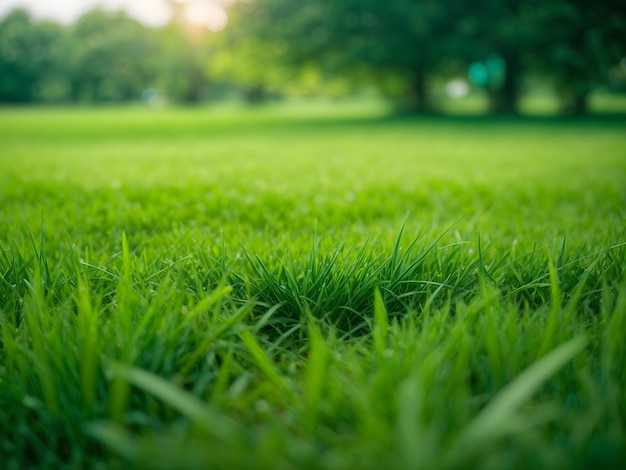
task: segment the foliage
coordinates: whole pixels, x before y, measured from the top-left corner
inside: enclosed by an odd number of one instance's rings
[[[172,100],[183,103],[198,103],[206,100],[211,93],[211,85],[207,70],[207,65],[211,60],[212,49],[203,42],[189,37],[183,27],[179,24],[172,24],[161,30],[156,39],[157,43],[158,56],[152,57],[154,67],[158,72],[153,83],[156,89]]]
[[[67,61],[68,53],[72,46],[68,33],[61,27],[52,23],[33,23],[24,10],[16,10],[0,21],[0,102],[30,102],[42,100],[61,100],[66,98],[69,93],[67,81],[70,65]]]
[[[147,30],[137,23],[121,13],[109,13],[98,9],[83,15],[71,29],[75,46],[75,68],[72,78],[74,99],[81,101],[127,101],[138,98],[153,74],[151,64],[147,59],[154,55],[156,51],[155,45]]]
[[[56,102],[105,102],[138,101],[146,91],[154,87],[174,101],[190,103],[203,100],[208,93],[208,78],[205,70],[210,51],[187,35],[181,25],[173,24],[159,30],[148,29],[122,13],[94,10],[86,13],[73,25],[65,28],[52,23],[41,23],[31,20],[25,11],[18,10],[0,22],[0,42],[2,49],[0,60],[0,102],[15,102],[49,101]]]
[[[249,15],[255,27],[252,33],[284,49],[284,59],[289,63],[306,64],[313,62],[322,62],[322,68],[359,77],[365,69],[370,78],[382,85],[388,76],[397,77],[404,88],[404,99],[406,107],[425,110],[429,108],[426,81],[429,75],[450,58],[450,41],[438,40],[444,36],[453,37],[455,9],[436,1],[425,0],[415,1],[394,0],[389,2],[365,1],[353,1],[335,2],[324,0],[310,1],[305,6],[282,0],[268,0],[243,6],[253,11]]]
[[[391,0],[384,2],[373,0],[308,0],[304,3],[285,0],[234,1],[229,3],[229,26],[216,34],[190,23],[184,16],[185,2],[169,2],[175,13],[169,25],[159,28],[146,28],[121,12],[90,11],[70,27],[34,21],[21,9],[0,20],[0,102],[89,102],[145,100],[160,105],[164,98],[181,103],[195,103],[236,94],[251,102],[260,102],[272,96],[342,95],[376,89],[403,110],[430,111],[437,105],[433,87],[452,78],[467,77],[468,68],[498,63],[498,79],[476,85],[487,93],[491,113],[513,114],[518,111],[520,97],[537,78],[553,85],[565,113],[584,114],[591,91],[612,82],[614,90],[623,85],[620,64],[626,54],[626,17],[620,0],[603,0],[591,3],[580,0],[558,0],[547,2],[532,0]]]
[[[561,97],[562,111],[568,114],[581,114],[587,112],[589,96],[595,85],[609,83],[609,71],[619,63],[624,56],[624,44],[626,44],[626,16],[618,13],[624,6],[615,1],[603,1],[594,3],[591,7],[587,2],[577,0],[555,2],[546,8],[544,14],[549,24],[553,25],[541,38],[541,46],[548,52],[538,57],[538,64],[555,81],[557,90]]]
[[[575,105],[570,102],[600,83],[607,83],[607,71],[625,55],[623,32],[626,19],[623,6],[616,1],[608,0],[593,3],[570,0],[547,2],[532,0],[480,0],[473,2],[419,0],[395,0],[384,2],[372,0],[349,1],[313,0],[303,5],[286,0],[266,0],[254,3],[249,17],[258,34],[266,40],[273,40],[285,48],[285,61],[298,63],[321,62],[324,66],[350,75],[365,66],[370,77],[382,84],[387,73],[397,78],[403,86],[402,102],[404,107],[424,111],[430,107],[428,85],[434,77],[464,70],[473,62],[499,56],[507,66],[503,82],[487,87],[492,113],[516,114],[525,79],[533,69],[555,80],[566,111],[586,111],[584,100]]]

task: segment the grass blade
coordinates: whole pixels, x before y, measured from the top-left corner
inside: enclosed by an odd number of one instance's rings
[[[137,459],[138,449],[138,445],[134,436],[129,431],[118,425],[103,421],[88,423],[84,428],[85,433],[91,436],[124,458],[131,461]]]
[[[308,360],[305,379],[306,387],[305,410],[309,428],[314,429],[316,424],[320,406],[320,400],[322,393],[327,372],[326,371],[328,347],[322,335],[319,327],[315,319],[310,314],[309,319],[309,335],[310,347],[308,355]]]
[[[517,412],[547,380],[584,349],[588,340],[582,337],[577,337],[558,347],[544,357],[527,368],[501,391],[464,430],[458,441],[458,451],[479,447],[489,441],[503,436],[507,429],[510,433],[511,428],[510,424],[516,420],[524,420],[517,416]]]
[[[242,431],[235,421],[215,409],[209,404],[202,401],[196,396],[184,390],[163,378],[141,369],[117,364],[113,364],[111,368],[114,374],[125,379],[131,384],[155,396],[182,414],[216,438],[224,440],[231,440]]]
[[[285,380],[256,339],[250,330],[244,330],[238,333],[240,336],[254,360],[263,373],[283,392],[291,392]]]
[[[373,333],[374,347],[377,355],[379,359],[382,359],[387,348],[387,337],[389,324],[388,321],[388,316],[380,291],[376,287],[374,295],[375,296],[374,303],[374,318],[375,320]]]

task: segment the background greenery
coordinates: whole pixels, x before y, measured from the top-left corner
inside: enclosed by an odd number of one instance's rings
[[[32,20],[26,11],[17,10],[0,20],[0,103],[94,103],[144,100],[158,107],[166,100],[185,103],[240,97],[251,102],[286,96],[341,95],[378,92],[403,109],[425,111],[440,107],[436,91],[452,79],[467,79],[469,69],[473,93],[483,97],[492,113],[518,112],[520,96],[547,89],[559,100],[561,112],[580,114],[587,110],[591,94],[597,89],[623,94],[626,86],[626,18],[623,0],[558,0],[547,2],[532,0],[443,1],[439,0],[348,1],[312,0],[302,3],[285,0],[238,1],[228,9],[230,20],[225,30],[215,34],[189,23],[184,16],[185,1],[170,1],[175,14],[169,24],[160,28],[147,28],[121,13],[91,10],[70,26]]]

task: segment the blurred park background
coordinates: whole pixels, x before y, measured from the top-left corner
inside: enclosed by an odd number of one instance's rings
[[[0,105],[142,103],[151,107],[243,101],[250,104],[297,98],[356,98],[385,100],[399,110],[423,112],[437,111],[506,114],[529,112],[583,114],[592,111],[626,112],[626,0],[397,0],[159,0],[103,1],[67,0],[1,0],[0,5]]]

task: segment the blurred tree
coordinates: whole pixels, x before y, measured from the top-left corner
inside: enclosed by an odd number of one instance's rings
[[[528,69],[528,61],[538,53],[546,27],[541,21],[544,7],[551,3],[540,0],[475,0],[471,2],[463,2],[470,6],[465,12],[466,16],[459,24],[456,34],[462,45],[459,51],[466,60],[480,61],[484,64],[487,75],[493,75],[494,69],[502,69],[502,76],[494,80],[492,76],[487,79],[486,88],[489,98],[490,112],[497,114],[516,114],[525,74]]]
[[[530,73],[537,73],[552,80],[562,104],[562,110],[567,113],[582,113],[586,111],[589,94],[597,84],[607,81],[610,68],[615,66],[626,53],[626,2],[622,0],[552,0],[548,2],[541,0],[473,0],[457,24],[456,36],[459,41],[456,51],[459,57],[469,61],[482,61],[482,65],[489,65],[489,60],[500,58],[504,65],[504,74],[501,81],[487,83],[486,87],[489,97],[491,111],[495,113],[515,113],[526,76]]]
[[[465,65],[475,64],[474,71],[484,76],[484,85],[489,97],[491,113],[516,114],[525,78],[530,71],[540,71],[555,82],[566,112],[579,112],[585,110],[587,97],[593,86],[626,54],[624,50],[626,26],[624,0],[556,0],[548,2],[540,0],[390,0],[383,2],[376,0],[309,0],[304,4],[287,0],[264,0],[242,5],[248,12],[252,35],[258,35],[282,51],[281,57],[292,64],[307,65],[313,62],[345,75],[360,75],[365,69],[369,79],[382,85],[391,83],[404,88],[404,106],[414,110],[428,110],[431,104],[428,98],[428,80],[434,75]]]
[[[210,60],[211,48],[200,38],[193,39],[181,24],[174,22],[158,31],[158,47],[159,53],[155,60],[157,72],[156,86],[170,99],[179,102],[190,104],[198,103],[208,96],[210,87],[210,82],[206,73],[206,64]]]
[[[0,22],[0,101],[5,102],[60,101],[69,98],[69,87],[67,79],[70,73],[73,49],[66,32],[61,26],[50,22],[33,22],[26,11],[17,9]]]
[[[250,34],[272,44],[275,49],[279,50],[281,59],[291,64],[306,65],[314,63],[323,68],[348,75],[362,76],[365,70],[369,79],[379,84],[388,83],[389,76],[394,76],[397,84],[403,87],[403,107],[415,111],[428,111],[431,106],[427,90],[429,77],[441,67],[452,56],[451,52],[454,45],[449,39],[453,37],[458,14],[464,6],[456,2],[447,2],[436,0],[390,0],[383,2],[376,0],[310,0],[305,3],[286,0],[265,0],[239,6],[248,10]]]
[[[155,41],[150,31],[121,12],[112,13],[97,9],[87,13],[78,20],[71,30],[77,49],[76,63],[72,79],[73,84],[72,89],[74,99],[80,101],[126,101],[140,98],[142,91],[152,84],[155,73],[154,57],[158,55]]]
[[[557,94],[561,100],[562,111],[567,114],[582,114],[587,112],[589,95],[596,86],[609,83],[611,69],[615,68],[626,55],[626,2],[622,0],[596,0],[592,2],[584,0],[554,0],[543,7],[541,22],[542,26],[540,52],[533,57],[536,67],[553,81]]]
[[[277,97],[295,91],[301,91],[302,75],[315,75],[318,70],[312,71],[301,63],[296,67],[289,67],[285,65],[282,55],[282,50],[278,43],[272,40],[268,41],[256,34],[256,28],[250,26],[250,17],[241,9],[231,11],[228,29],[210,37],[215,50],[215,54],[208,67],[208,74],[217,81],[237,88],[241,96],[249,103],[260,103],[271,97]],[[316,82],[314,77],[310,82]]]
[[[112,12],[96,9],[85,14],[72,26],[66,27],[48,22],[33,22],[25,10],[16,10],[0,21],[0,102],[55,101],[67,100],[93,102],[138,100],[146,89],[155,88],[176,102],[195,103],[206,98],[209,84],[206,72],[210,49],[201,35],[196,36],[186,29],[186,25],[176,21],[160,29],[146,28],[122,12]]]
[[[318,94],[330,84],[343,93],[350,88],[375,85],[386,95],[399,100],[403,109],[426,111],[433,105],[428,88],[434,80],[468,71],[473,81],[486,89],[493,113],[515,113],[527,75],[534,74],[552,81],[567,113],[585,113],[589,94],[598,85],[612,80],[613,86],[624,86],[626,46],[626,0],[385,0],[308,0],[302,3],[291,0],[223,0],[224,4],[236,3],[229,11],[229,27],[218,33],[208,32],[207,25],[193,24],[186,8],[192,4],[184,0],[169,0],[175,14],[171,24],[159,29],[148,29],[121,12],[90,11],[69,27],[47,22],[34,22],[24,10],[16,10],[0,21],[0,102],[62,101],[128,101],[145,96],[164,95],[177,102],[195,103],[210,97],[220,86],[225,90],[237,89],[252,103],[268,96]]]
[[[155,58],[158,73],[156,85],[168,98],[177,102],[192,104],[200,102],[208,97],[210,93],[211,84],[206,69],[214,48],[207,40],[207,29],[190,23],[185,19],[184,10],[187,2],[170,0],[169,3],[174,14],[170,23],[156,32],[158,40],[158,54]]]

